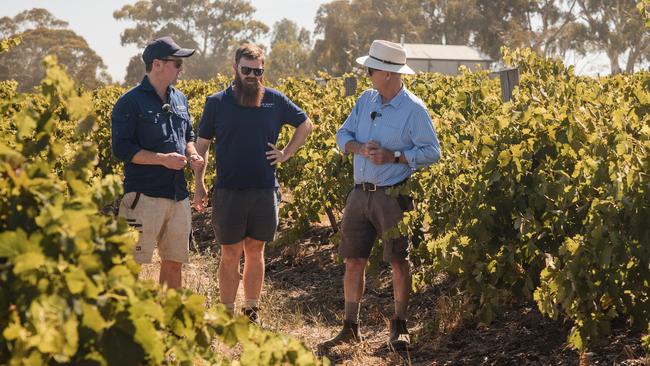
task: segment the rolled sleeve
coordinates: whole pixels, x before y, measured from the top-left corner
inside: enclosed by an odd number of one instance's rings
[[[404,152],[405,157],[412,170],[420,169],[438,161],[441,156],[441,150],[435,129],[434,129],[432,121],[426,109],[424,107],[415,109],[412,120],[411,118],[410,131],[411,137],[414,147]]]
[[[193,130],[192,123],[188,121],[187,120],[188,125],[186,130],[186,134],[185,139],[186,137],[186,142],[195,142],[196,140],[196,136]]]
[[[126,162],[130,162],[135,154],[141,150],[141,146],[137,142],[135,135],[137,117],[137,113],[131,106],[127,98],[121,98],[114,107],[112,113],[112,121],[111,125],[112,135],[112,146],[113,154],[120,160]]]
[[[359,101],[355,105],[350,114],[344,123],[339,129],[336,134],[336,141],[341,151],[345,152],[345,146],[348,142],[356,140],[356,136],[354,131],[356,131],[358,122]]]

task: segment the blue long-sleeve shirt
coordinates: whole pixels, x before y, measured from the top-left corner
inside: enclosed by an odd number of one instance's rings
[[[170,153],[175,152],[186,156],[187,143],[195,140],[186,97],[179,91],[172,87],[167,87],[167,104],[171,105],[169,111],[163,111],[163,103],[146,75],[140,84],[127,92],[118,99],[112,111],[112,147],[114,155],[124,162],[124,192],[139,192],[149,196],[173,199],[179,201],[189,196],[183,170],[177,170],[169,169],[161,165],[146,165],[136,164],[131,161],[134,155],[142,149],[159,153]]]
[[[415,170],[429,165],[439,160],[441,155],[440,145],[434,128],[426,107],[422,100],[403,87],[396,96],[386,103],[382,103],[381,95],[374,89],[367,90],[358,99],[351,113],[336,134],[337,144],[341,150],[345,151],[345,145],[350,141],[356,141],[363,144],[371,140],[377,141],[381,147],[393,151],[401,151],[409,164],[391,163],[376,165],[367,158],[359,154],[355,154],[353,161],[355,183],[371,183],[381,186],[388,186],[396,184],[408,178]]]

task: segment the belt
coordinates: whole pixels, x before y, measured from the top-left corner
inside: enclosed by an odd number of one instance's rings
[[[378,186],[372,183],[368,183],[366,182],[358,184],[355,184],[354,188],[359,188],[367,192],[372,192],[383,189],[390,188],[402,185],[402,184],[406,183],[406,180],[400,182],[393,185],[385,186]]]

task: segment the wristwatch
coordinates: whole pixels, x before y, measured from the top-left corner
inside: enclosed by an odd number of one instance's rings
[[[399,163],[400,158],[402,154],[401,151],[395,151],[394,154],[394,163]]]

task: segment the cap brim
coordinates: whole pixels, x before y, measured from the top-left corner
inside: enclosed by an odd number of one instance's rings
[[[356,62],[361,65],[375,69],[403,74],[416,74],[408,65],[394,65],[381,62],[368,56],[364,56],[356,59]]]
[[[189,57],[193,55],[195,53],[195,49],[186,49],[182,48],[172,54],[171,56],[182,57]]]

